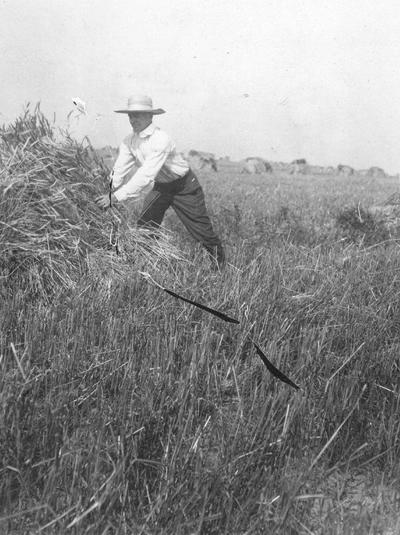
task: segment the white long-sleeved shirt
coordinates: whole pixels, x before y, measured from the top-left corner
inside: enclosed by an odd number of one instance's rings
[[[111,175],[114,188],[119,188],[113,192],[118,201],[138,198],[145,189],[153,182],[170,182],[185,175],[189,169],[188,163],[181,155],[176,152],[176,147],[166,132],[152,124],[139,133],[132,133],[124,139],[119,148],[119,153]],[[121,186],[124,179],[135,166],[140,166],[127,183]]]

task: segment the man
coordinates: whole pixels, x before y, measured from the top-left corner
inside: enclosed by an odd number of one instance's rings
[[[165,113],[163,109],[153,109],[152,99],[148,96],[136,95],[129,98],[126,108],[115,111],[128,115],[133,132],[123,140],[111,176],[114,191],[110,194],[102,195],[95,200],[101,208],[107,208],[113,203],[122,202],[128,199],[137,199],[150,184],[154,186],[145,198],[143,207],[137,226],[155,228],[160,225],[167,209],[171,206],[194,239],[201,243],[219,268],[223,267],[225,260],[223,247],[213,228],[207,212],[202,188],[187,162],[176,150],[175,144],[165,132],[153,124],[153,115]],[[139,167],[126,184],[120,185],[135,166]]]

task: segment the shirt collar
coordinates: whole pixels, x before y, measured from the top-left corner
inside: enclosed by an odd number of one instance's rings
[[[140,132],[139,132],[138,136],[141,138],[144,138],[149,136],[153,134],[156,128],[156,127],[152,122],[150,125]]]

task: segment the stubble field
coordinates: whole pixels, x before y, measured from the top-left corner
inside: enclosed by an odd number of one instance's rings
[[[228,266],[222,274],[213,272],[201,249],[193,243],[172,213],[164,220],[185,260],[131,256],[127,269],[92,264],[75,283],[50,294],[30,293],[26,277],[10,285],[4,266],[1,280],[0,383],[1,533],[87,534],[335,534],[398,533],[400,423],[398,378],[400,362],[400,265],[398,240],[368,218],[368,207],[383,201],[399,189],[398,179],[291,176],[281,174],[249,176],[225,171],[200,175],[211,216],[227,250]],[[240,326],[228,323],[166,294],[144,273],[165,288],[238,318]],[[297,391],[270,374],[254,350],[251,339],[260,346],[271,361],[301,388]],[[135,219],[136,207],[124,215]]]

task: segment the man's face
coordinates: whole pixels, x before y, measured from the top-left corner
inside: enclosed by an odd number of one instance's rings
[[[130,123],[135,133],[139,133],[152,123],[152,114],[147,112],[132,112],[128,114]]]

